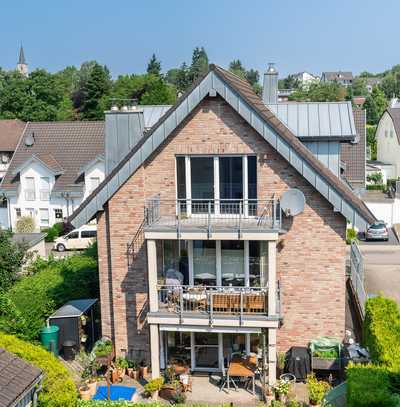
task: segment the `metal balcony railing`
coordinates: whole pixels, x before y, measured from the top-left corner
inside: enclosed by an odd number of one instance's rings
[[[206,230],[209,235],[218,230],[231,229],[236,231],[240,234],[243,230],[266,229],[281,229],[282,213],[278,199],[274,198],[266,200],[250,199],[191,199],[163,200],[159,196],[146,200],[145,213],[145,227],[155,226],[176,229],[178,234],[186,229],[195,229]]]
[[[267,288],[249,287],[203,286],[175,286],[159,285],[157,288],[158,295],[159,311],[165,311],[174,313],[182,316],[185,313],[202,313],[208,315],[211,321],[214,315],[223,314],[238,316],[241,318],[247,315],[268,315],[268,301]]]

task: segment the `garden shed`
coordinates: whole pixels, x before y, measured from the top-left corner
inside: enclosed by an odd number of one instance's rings
[[[72,347],[76,353],[81,349],[89,351],[99,337],[99,325],[98,299],[80,299],[70,301],[53,313],[49,318],[49,324],[60,327],[58,345],[59,351],[63,350],[63,347]]]

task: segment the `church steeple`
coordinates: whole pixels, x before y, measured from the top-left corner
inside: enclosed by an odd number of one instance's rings
[[[28,66],[26,62],[24,53],[23,46],[21,45],[19,53],[19,58],[16,69],[23,75],[26,76],[28,75]]]

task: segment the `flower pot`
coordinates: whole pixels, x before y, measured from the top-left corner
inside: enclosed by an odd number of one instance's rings
[[[133,373],[133,368],[127,368],[126,371],[126,373],[128,377],[132,377]]]
[[[151,395],[151,399],[154,401],[157,401],[159,397],[158,396],[158,391],[156,391]]]
[[[122,379],[123,379],[123,378],[125,374],[125,368],[117,368],[116,370],[119,378]]]
[[[97,382],[95,381],[91,382],[89,382],[86,384],[89,389],[92,396],[94,396],[96,394],[97,388]]]
[[[139,376],[140,378],[144,378],[148,376],[148,366],[141,366],[139,370]]]
[[[90,388],[88,386],[84,386],[79,389],[80,396],[82,400],[91,400],[92,396],[92,394]]]
[[[111,382],[114,383],[118,382],[119,381],[119,377],[118,372],[115,368],[113,371],[112,369],[111,376]]]
[[[166,384],[168,385],[163,385],[159,392],[159,396],[164,399],[169,401],[174,399],[175,398],[177,394],[177,390],[175,386]]]
[[[140,377],[140,373],[139,369],[133,369],[132,372],[131,378],[135,379],[133,380],[138,380]]]

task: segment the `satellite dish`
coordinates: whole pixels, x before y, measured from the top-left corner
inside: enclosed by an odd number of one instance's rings
[[[25,139],[25,144],[27,147],[31,147],[34,143],[35,139],[34,141],[34,133],[30,133],[32,134],[27,135]]]
[[[298,189],[290,189],[283,193],[280,199],[280,205],[282,209],[286,216],[296,216],[304,211],[305,203],[305,197],[302,191]]]

